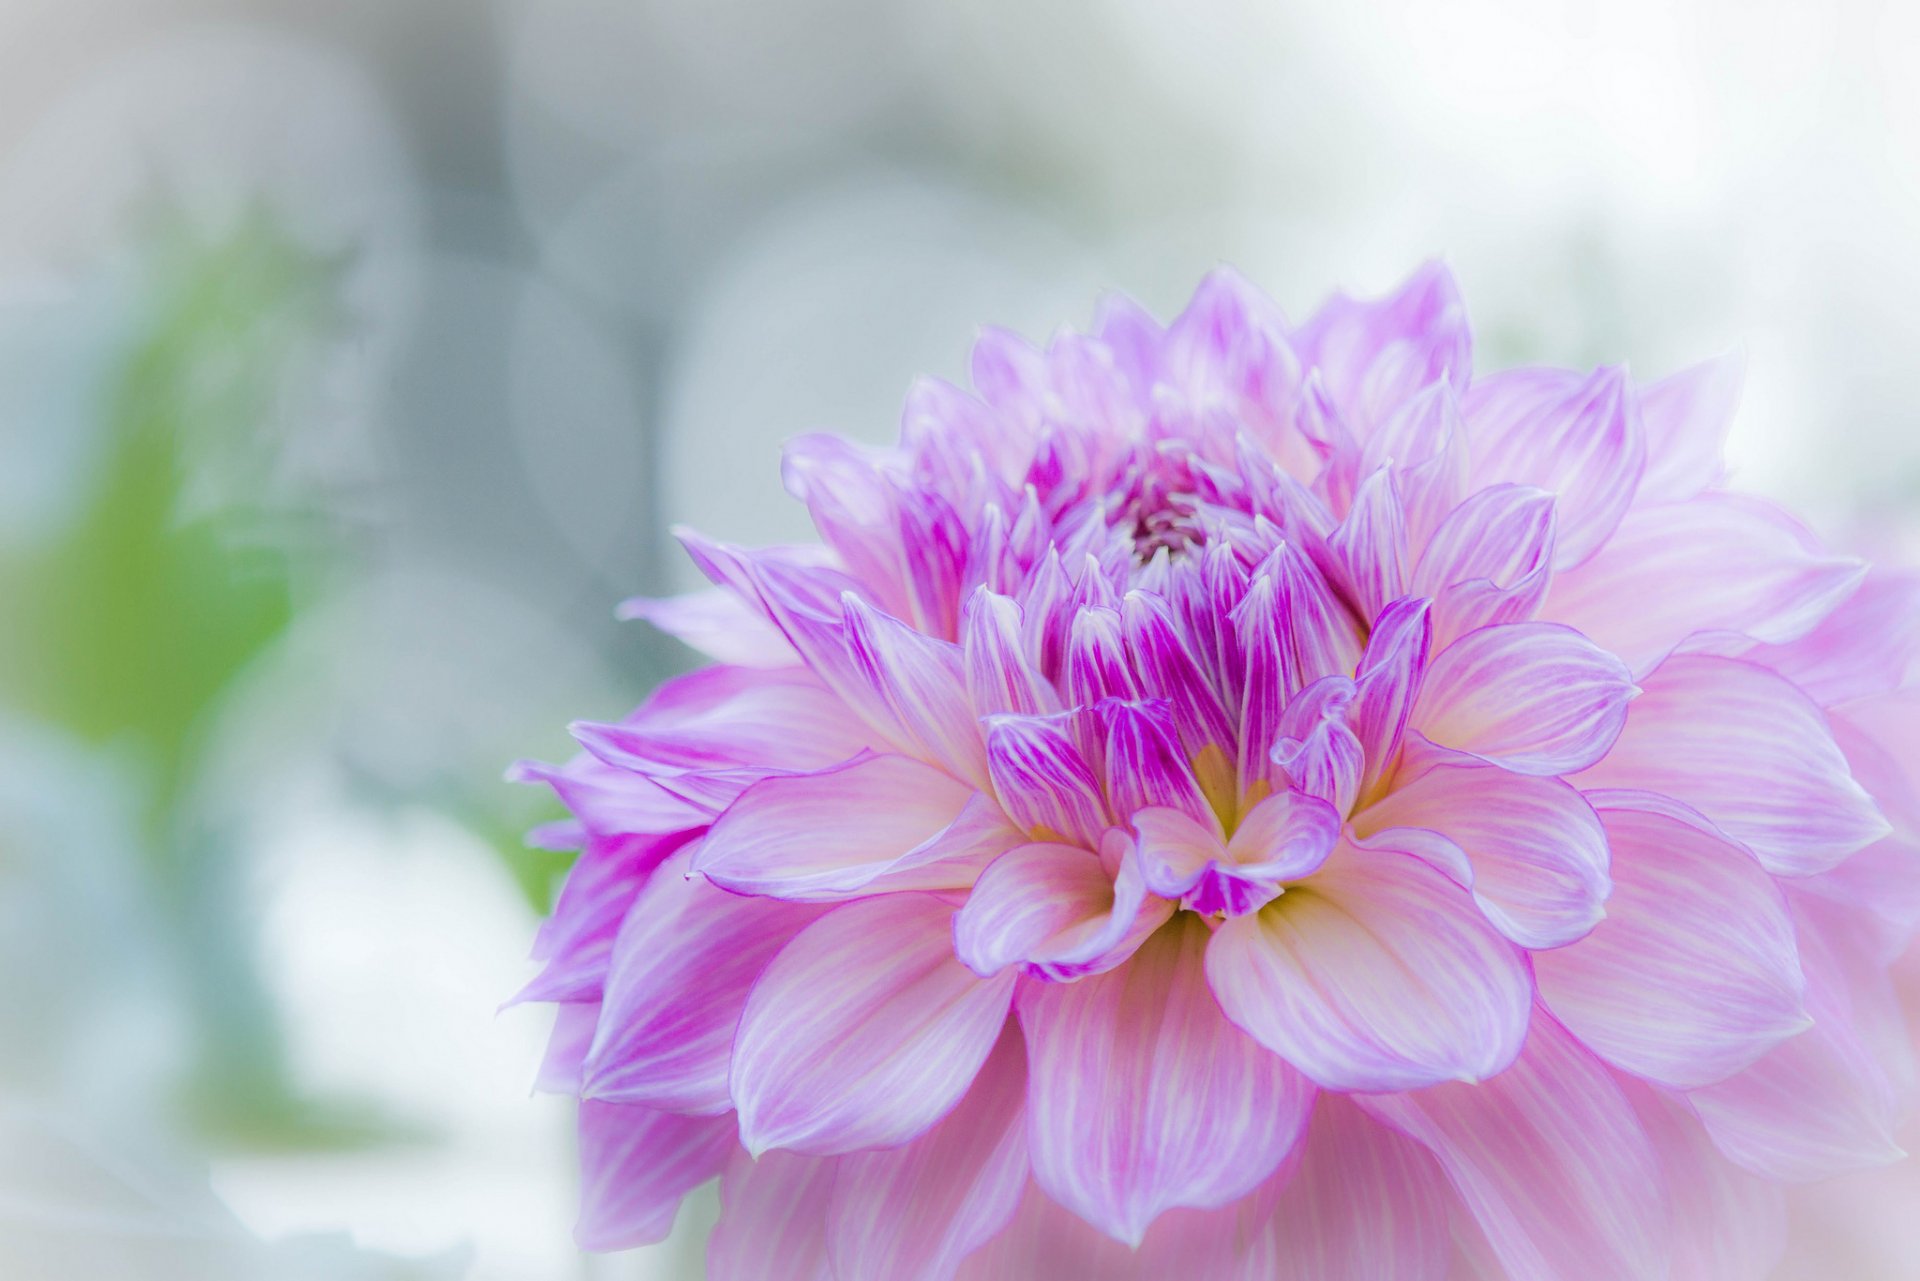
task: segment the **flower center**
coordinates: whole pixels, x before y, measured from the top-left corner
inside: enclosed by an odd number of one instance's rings
[[[1176,558],[1204,542],[1204,530],[1199,526],[1195,509],[1175,498],[1160,508],[1136,510],[1133,517],[1132,536],[1136,560],[1142,564],[1149,562],[1163,549]]]
[[[1182,477],[1164,474],[1159,467],[1143,468],[1116,514],[1115,525],[1128,525],[1137,563],[1145,565],[1164,549],[1174,559],[1205,544],[1206,532],[1200,518],[1201,500],[1181,484]]]

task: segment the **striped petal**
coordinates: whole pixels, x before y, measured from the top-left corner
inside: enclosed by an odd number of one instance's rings
[[[1442,649],[1459,636],[1483,626],[1529,620],[1546,596],[1551,577],[1555,506],[1552,494],[1524,485],[1493,485],[1476,493],[1448,513],[1421,554],[1411,585],[1416,593],[1434,599],[1434,643]]]
[[[983,981],[954,958],[951,941],[952,907],[933,895],[906,893],[865,899],[839,907],[804,930],[776,957],[752,988],[736,1036],[730,1080],[743,1144],[756,1153],[779,1147],[827,1155],[897,1145],[926,1131],[958,1102],[994,1045],[1013,997],[1013,974]]]
[[[681,1200],[694,1188],[719,1175],[738,1146],[733,1116],[690,1117],[654,1109],[592,1101],[582,1102],[579,1117],[581,1177],[581,1213],[574,1232],[580,1248],[592,1251],[620,1250],[661,1241],[670,1234]]]
[[[1495,932],[1461,889],[1424,863],[1398,854],[1341,850],[1310,878],[1257,912],[1229,919],[1214,933],[1207,955],[1207,979],[1229,1017],[1320,1085],[1342,1091],[1406,1090],[1443,1081],[1485,1079],[1511,1063],[1524,1035],[1532,992],[1528,972],[1514,947]]]
[[[634,597],[620,603],[615,616],[624,621],[642,620],[719,663],[771,670],[795,665],[801,660],[795,650],[763,617],[720,588],[710,588],[671,597]]]
[[[1016,1210],[1028,1179],[1025,1101],[1027,1082],[1022,1034],[1010,1023],[965,1097],[945,1119],[918,1139],[902,1147],[857,1153],[840,1160],[828,1214],[828,1243],[835,1281],[890,1281],[908,1277],[921,1281],[950,1281],[963,1258],[1003,1229]]]
[[[1447,1217],[1453,1196],[1437,1163],[1419,1144],[1377,1122],[1340,1095],[1319,1096],[1297,1170],[1281,1195],[1270,1226],[1275,1281],[1446,1281],[1451,1247]]]
[[[1478,1085],[1448,1084],[1417,1092],[1367,1096],[1355,1100],[1373,1116],[1422,1144],[1432,1153],[1508,1276],[1535,1281],[1656,1281],[1667,1276],[1671,1245],[1667,1197],[1659,1161],[1633,1109],[1605,1068],[1548,1017],[1536,1018],[1524,1052],[1507,1071]]]
[[[1523,774],[1570,774],[1594,763],[1608,752],[1626,720],[1628,702],[1637,692],[1621,662],[1572,629],[1548,623],[1522,623],[1484,628],[1463,637],[1438,655],[1428,669],[1410,724],[1434,744]]]
[[[1784,678],[1753,665],[1703,654],[1671,657],[1646,678],[1612,752],[1574,781],[1584,788],[1623,788],[1658,792],[1677,798],[1710,819],[1722,832],[1752,848],[1766,868],[1777,875],[1805,875],[1827,870],[1891,830],[1868,795],[1855,781],[1821,711]]]
[[[1744,375],[1744,357],[1732,353],[1668,376],[1640,390],[1639,400],[1647,444],[1647,466],[1640,481],[1636,502],[1647,505],[1688,500],[1723,476],[1722,447],[1732,421]]]
[[[1534,957],[1536,980],[1548,1008],[1593,1051],[1620,1068],[1674,1088],[1690,1088],[1725,1079],[1808,1025],[1795,936],[1782,892],[1750,853],[1658,798],[1628,793],[1599,793],[1595,797],[1612,852],[1613,891],[1604,921],[1578,943]]]
[[[916,749],[914,754],[936,763],[955,776],[983,786],[986,780],[985,747],[968,692],[961,647],[923,634],[899,620],[870,607],[851,592],[842,601],[849,647],[857,670],[890,716],[896,741]]]
[[[1477,381],[1466,394],[1464,408],[1470,431],[1475,489],[1503,481],[1527,485],[1555,494],[1557,506],[1554,564],[1560,570],[1581,564],[1606,542],[1629,507],[1645,466],[1646,446],[1639,406],[1622,368],[1601,368],[1586,378],[1568,371],[1528,369],[1508,371]]]
[[[707,1281],[763,1281],[776,1277],[792,1281],[835,1281],[828,1252],[827,1223],[839,1161],[774,1150],[753,1160],[740,1151],[729,1164],[721,1184],[721,1214],[707,1245],[704,1270]]]
[[[586,1059],[583,1084],[585,1097],[713,1115],[731,1109],[728,1074],[735,1029],[753,983],[775,955],[802,929],[822,913],[819,908],[727,893],[687,874],[687,856],[683,854],[668,862],[640,894],[621,927],[610,965],[603,1013]]]
[[[1822,553],[1798,525],[1764,502],[1738,495],[1714,492],[1681,504],[1639,509],[1625,516],[1609,543],[1584,565],[1556,579],[1546,606],[1552,617],[1582,630],[1598,644],[1620,656],[1636,673],[1648,670],[1689,637],[1699,633],[1732,632],[1770,643],[1790,642],[1807,633],[1859,587],[1866,569],[1858,560]]]
[[[1172,903],[1149,899],[1135,859],[1130,851],[1109,859],[1075,846],[1038,843],[1013,848],[987,868],[954,920],[955,951],[962,962],[985,978],[1022,961],[1058,978],[1096,971],[1119,963],[1172,912]],[[1125,845],[1124,834],[1115,831],[1107,844]]]
[[[1036,839],[1063,838],[1093,849],[1108,824],[1107,809],[1099,780],[1074,739],[1065,717],[997,716],[988,719],[989,766],[993,788],[1008,817],[1022,830],[1036,835]]]
[[[1409,833],[1438,835],[1457,849],[1471,872],[1466,880],[1483,912],[1504,935],[1521,945],[1533,949],[1559,947],[1586,934],[1600,920],[1609,891],[1607,840],[1596,816],[1577,791],[1560,780],[1522,775],[1489,766],[1440,766],[1425,773],[1354,817],[1352,833],[1367,848],[1401,849],[1427,856],[1426,846],[1409,843]],[[1442,867],[1453,862],[1443,854]]]
[[[966,886],[979,871],[966,858],[994,840],[991,816],[972,815],[958,832],[973,789],[938,769],[904,756],[868,756],[817,774],[767,778],[751,786],[710,830],[695,856],[693,869],[731,892],[804,900],[828,900],[864,890],[884,875],[918,869],[930,885]]]
[[[1052,1197],[1117,1240],[1137,1245],[1159,1214],[1179,1206],[1210,1208],[1223,1206],[1262,1183],[1289,1151],[1311,1107],[1311,1086],[1227,1021],[1208,991],[1202,961],[1208,931],[1195,915],[1182,914],[1167,923],[1124,967],[1070,984],[1037,983],[1023,989],[1019,1009],[1030,1055],[1030,1141],[1035,1177]]]

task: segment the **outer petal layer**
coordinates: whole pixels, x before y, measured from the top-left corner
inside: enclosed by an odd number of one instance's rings
[[[694,869],[718,885],[736,892],[805,900],[828,900],[862,890],[884,874],[940,862],[950,851],[936,840],[958,819],[973,790],[943,772],[906,756],[868,756],[820,773],[766,779],[752,786],[714,825],[695,858]],[[978,868],[956,867],[952,884],[968,885]]]
[[[902,1147],[856,1154],[841,1159],[830,1210],[828,1240],[836,1281],[892,1281],[896,1278],[948,1281],[964,1256],[999,1232],[1014,1213],[1027,1182],[1025,1094],[1027,1082],[1021,1033],[1010,1024],[968,1093],[950,1115],[922,1137]]]
[[[821,912],[818,908],[736,896],[686,876],[684,854],[668,862],[644,889],[623,924],[612,957],[603,1011],[585,1065],[585,1095],[622,1103],[643,1103],[685,1112],[717,1114],[732,1108],[727,1082],[735,1028],[753,982],[778,951]]]
[[[739,1152],[729,1165],[721,1185],[722,1213],[707,1246],[706,1267],[707,1281],[765,1281],[773,1277],[803,1281],[834,1281],[825,1234],[838,1161],[776,1150],[754,1160]]]
[[[1771,644],[1794,640],[1808,632],[1859,586],[1866,568],[1858,561],[1819,553],[1795,523],[1765,504],[1739,495],[1705,494],[1685,503],[1637,510],[1627,516],[1605,548],[1578,569],[1555,579],[1547,607],[1553,618],[1576,627],[1639,671],[1647,670],[1693,634],[1732,631]]]
[[[1794,932],[1782,893],[1749,852],[1648,798],[1610,792],[1598,800],[1613,856],[1614,892],[1605,921],[1580,942],[1533,958],[1541,994],[1554,1013],[1595,1052],[1625,1070],[1678,1089],[1702,1085],[1728,1077],[1808,1025]]]
[[[1021,993],[1020,1016],[1027,1035],[1031,1076],[1029,1126],[1035,1176],[1050,1195],[1118,1240],[1137,1245],[1159,1214],[1178,1206],[1209,1208],[1224,1205],[1260,1184],[1286,1156],[1306,1119],[1313,1091],[1300,1077],[1226,1020],[1208,990],[1201,963],[1208,933],[1197,917],[1184,913],[1166,924],[1123,968],[1069,984],[1032,984]]]
[[[1661,1168],[1634,1111],[1603,1067],[1549,1017],[1536,1018],[1525,1051],[1509,1070],[1479,1085],[1448,1084],[1421,1092],[1367,1097],[1357,1100],[1370,1114],[1422,1143],[1435,1156],[1499,1260],[1512,1276],[1537,1281],[1650,1281],[1667,1276],[1670,1225]]]
[[[1775,875],[1806,875],[1826,870],[1891,830],[1871,800],[1855,780],[1820,711],[1786,680],[1760,667],[1720,657],[1684,654],[1669,659],[1646,679],[1613,752],[1577,780],[1583,788],[1630,788],[1664,793],[1691,805],[1730,837],[1748,844]]]
[[[1453,1197],[1438,1163],[1419,1144],[1375,1120],[1340,1095],[1322,1095],[1318,1101],[1300,1164],[1280,1198],[1270,1228],[1275,1281],[1445,1281],[1449,1260],[1448,1213]]]
[[[581,1105],[579,1122],[582,1206],[574,1236],[582,1249],[598,1251],[625,1249],[666,1239],[681,1201],[690,1190],[719,1175],[737,1144],[733,1117],[687,1117],[648,1108],[586,1101]]]
[[[1207,952],[1207,978],[1229,1017],[1325,1088],[1347,1091],[1405,1090],[1450,1080],[1479,1080],[1497,1073],[1513,1059],[1525,1034],[1532,991],[1525,965],[1512,945],[1499,936],[1457,886],[1425,863],[1403,855],[1346,850],[1337,853],[1314,877],[1254,914],[1230,919],[1215,933]]]
[[[782,1147],[825,1154],[896,1145],[923,1133],[961,1098],[998,1037],[1012,998],[1013,974],[982,980],[954,959],[950,939],[951,906],[929,894],[895,894],[843,905],[804,930],[782,951],[756,983],[742,1015],[732,1061],[731,1090],[740,1115],[741,1141],[753,1152]]]

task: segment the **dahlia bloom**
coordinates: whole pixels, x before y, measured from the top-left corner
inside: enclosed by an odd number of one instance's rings
[[[583,849],[536,952],[545,967],[523,996],[560,1005],[543,1084],[580,1096],[584,1247],[609,1250],[661,1239],[687,1191],[719,1177],[722,1209],[707,1264],[718,1281],[1179,1277],[1367,1281],[1762,1278],[1779,1254],[1786,1185],[1891,1161],[1914,1070],[1887,970],[1920,915],[1915,585],[1830,553],[1775,507],[1721,488],[1719,450],[1739,376],[1724,360],[1642,387],[1617,368],[1472,373],[1470,330],[1450,275],[1430,266],[1384,300],[1335,299],[1300,326],[1237,276],[1215,273],[1166,327],[1123,299],[1044,347],[989,329],[974,348],[971,392],[930,380],[911,390],[897,447],[872,451],[826,435],[793,441],[784,470],[821,543],[750,550],[681,535],[713,590],[629,607],[717,661],[665,685],[624,721],[575,725],[580,758],[518,770],[555,788],[574,818],[544,835]]]

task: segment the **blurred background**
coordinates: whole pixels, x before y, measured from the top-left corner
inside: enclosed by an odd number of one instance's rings
[[[570,718],[618,716],[688,656],[612,611],[620,598],[693,583],[664,532],[676,520],[747,542],[802,536],[801,510],[779,496],[777,442],[818,427],[885,441],[914,373],[959,375],[978,322],[1044,332],[1087,319],[1099,288],[1122,287],[1168,315],[1207,268],[1231,261],[1303,316],[1328,289],[1381,290],[1428,256],[1450,259],[1477,321],[1480,366],[1625,360],[1646,377],[1744,346],[1750,382],[1732,447],[1741,483],[1793,502],[1841,542],[1911,555],[1919,489],[1920,11],[1915,5],[1375,0],[1338,5],[1128,0],[0,0],[0,1089],[0,1272],[10,1278],[664,1278],[696,1275],[707,1210],[690,1207],[673,1242],[618,1259],[586,1260],[572,1248],[569,1108],[530,1091],[547,1014],[497,1008],[531,973],[523,957],[565,857],[524,847],[520,833],[553,813],[543,794],[498,781],[513,757],[562,757]]]

